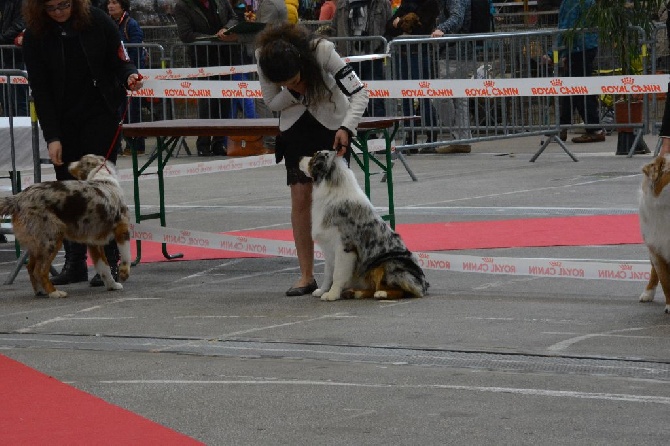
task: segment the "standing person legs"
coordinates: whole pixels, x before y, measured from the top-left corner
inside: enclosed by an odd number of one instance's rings
[[[414,56],[409,54],[409,51],[402,51],[397,61],[397,70],[400,80],[406,80],[410,79],[410,58]],[[401,99],[402,110],[403,116],[411,116],[415,115],[414,107],[414,103],[412,99]],[[416,143],[416,139],[413,127],[405,128],[405,140],[404,144],[411,145]],[[414,125],[414,121],[409,121],[410,126]]]
[[[570,69],[570,77],[592,76],[595,58],[597,55],[597,47],[581,52],[572,53],[572,63]],[[583,96],[573,97],[573,104],[579,114],[587,125],[599,123],[599,119],[597,99],[595,95],[587,95]],[[605,134],[603,129],[591,128],[587,128],[585,134],[579,137],[573,138],[572,141],[576,143],[583,143],[605,141]]]
[[[361,80],[384,80],[384,59],[375,59],[373,60],[366,60],[359,63],[352,63],[350,64],[360,76]],[[365,116],[382,117],[386,115],[384,99],[370,99]]]
[[[63,149],[62,159],[64,165],[54,166],[57,180],[61,181],[74,179],[68,170],[69,163],[80,159],[84,154],[91,153],[102,156],[106,156],[109,150],[118,126],[119,115],[109,113],[105,110],[92,110],[85,122],[65,117],[61,142]],[[61,272],[52,278],[53,285],[60,285],[88,281],[88,274],[86,261],[87,257],[87,246],[83,244],[65,240],[63,244],[65,252],[65,262]],[[116,163],[118,148],[111,149],[109,160]]]
[[[469,103],[467,98],[455,98],[453,99],[444,99],[438,100],[436,109],[442,128],[448,128],[451,134],[455,141],[473,138],[470,126],[470,116]],[[464,79],[468,78],[472,75],[470,71],[474,72],[475,68],[475,64],[470,61],[462,61],[447,58],[438,62],[439,77],[447,79]],[[472,150],[470,144],[459,144],[457,143],[438,147],[434,150],[438,153],[468,153]]]
[[[299,183],[290,185],[291,193],[291,220],[301,277],[287,293],[288,296],[291,290],[307,287],[314,283],[314,276],[313,272],[314,264],[314,243],[312,239],[311,224],[312,183]],[[300,295],[305,293],[295,294]]]
[[[142,98],[138,97],[132,97],[127,103],[128,109],[124,122],[131,123],[136,123],[141,122],[141,114]],[[145,154],[145,138],[141,137],[137,137],[135,138],[125,138],[128,146],[135,148],[137,154]],[[130,154],[130,152],[126,153],[123,154]]]

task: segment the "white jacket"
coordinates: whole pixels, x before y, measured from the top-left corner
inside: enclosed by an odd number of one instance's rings
[[[337,85],[334,75],[347,64],[337,53],[332,42],[322,39],[314,49],[317,61],[322,68],[325,84],[332,93],[332,98],[328,95],[318,103],[311,103],[307,106],[297,99],[286,89],[268,80],[264,75],[259,65],[258,74],[264,101],[270,110],[281,112],[279,129],[286,132],[307,109],[325,128],[336,130],[342,125],[354,133],[368,104],[368,93],[365,88],[349,97],[344,94]],[[256,49],[256,60],[260,55],[260,49]]]

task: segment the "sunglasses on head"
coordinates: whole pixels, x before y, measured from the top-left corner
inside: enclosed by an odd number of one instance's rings
[[[57,4],[52,6],[52,5],[45,6],[45,11],[49,13],[50,12],[61,11],[70,8],[71,4],[70,2],[62,2]]]

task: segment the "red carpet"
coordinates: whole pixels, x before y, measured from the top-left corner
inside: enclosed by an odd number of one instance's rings
[[[485,221],[432,223],[420,224],[398,224],[397,229],[411,251],[433,251],[529,247],[609,245],[642,243],[637,213],[624,215],[579,216]],[[259,255],[174,245],[168,245],[168,252],[172,254],[178,252],[185,254],[183,260],[218,259],[248,257],[257,257]],[[234,232],[249,237],[279,240],[293,240],[291,229]],[[165,261],[158,243],[142,242],[142,262]]]
[[[126,444],[149,445],[200,445],[204,444],[193,439],[119,407],[108,403],[101,399],[67,385],[0,354],[0,405],[2,409],[0,419],[0,443],[8,445],[47,445],[51,446],[66,445],[117,445]]]

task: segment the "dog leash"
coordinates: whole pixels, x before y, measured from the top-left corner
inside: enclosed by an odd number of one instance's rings
[[[121,132],[122,127],[129,108],[132,96],[128,96],[124,110],[122,114],[114,136],[112,140],[104,161],[102,165],[96,170],[94,175],[98,173],[103,167],[110,173],[112,173],[107,166],[106,163],[115,147],[117,141]],[[145,77],[138,73],[137,81],[141,80]]]

